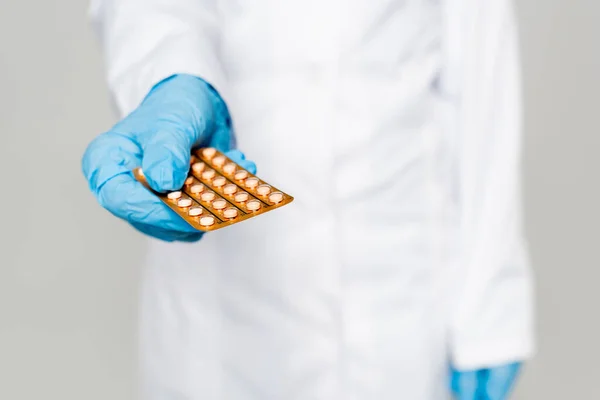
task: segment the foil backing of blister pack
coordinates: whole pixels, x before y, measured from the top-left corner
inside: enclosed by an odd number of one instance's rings
[[[184,185],[180,190],[164,193],[157,192],[150,188],[141,169],[137,168],[133,171],[135,178],[193,227],[201,231],[213,231],[248,219],[281,207],[293,201],[293,197],[262,180],[232,161],[222,153],[213,148],[202,148],[194,151],[191,158],[189,173]]]

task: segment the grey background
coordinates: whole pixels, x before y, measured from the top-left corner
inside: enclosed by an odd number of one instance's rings
[[[79,158],[90,139],[114,122],[103,80],[101,57],[86,18],[86,0],[49,0],[11,1],[0,1],[0,268],[0,399],[21,400],[107,400],[131,399],[135,397],[135,353],[136,287],[143,238],[96,206],[79,171]],[[597,229],[600,225],[599,149],[598,96],[600,89],[600,3],[595,0],[518,0],[522,37],[526,99],[526,160],[525,177],[527,224],[536,269],[540,354],[528,365],[515,399],[600,399],[600,348],[599,293],[600,261]]]

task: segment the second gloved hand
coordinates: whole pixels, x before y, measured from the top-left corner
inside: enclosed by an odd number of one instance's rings
[[[463,371],[452,369],[451,374],[451,389],[457,400],[506,400],[510,394],[520,370],[521,366],[520,362],[519,362],[488,368],[476,370],[465,370]]]
[[[141,165],[149,185],[156,191],[163,192],[181,188],[187,176],[190,160],[190,150],[197,145],[210,146],[226,153],[232,160],[254,174],[256,169],[254,163],[244,160],[244,155],[236,150],[231,150],[233,139],[228,111],[224,103],[214,89],[200,78],[186,75],[177,75],[163,81],[154,87],[138,108],[107,132],[98,136],[87,148],[82,161],[82,169],[92,191],[101,205],[115,215],[127,221],[142,233],[166,241],[195,241],[201,239],[202,233],[194,229],[133,178],[131,170]]]

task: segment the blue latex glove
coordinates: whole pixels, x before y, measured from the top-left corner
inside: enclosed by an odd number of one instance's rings
[[[515,383],[522,364],[517,362],[492,368],[477,370],[463,371],[451,370],[451,388],[457,400],[502,400],[507,399]]]
[[[116,216],[125,220],[144,234],[166,241],[198,241],[203,234],[193,228],[132,177],[132,169],[141,165],[149,185],[155,190],[162,192],[179,189],[183,186],[189,169],[191,148],[198,145],[214,147],[225,152],[232,160],[254,174],[256,170],[254,163],[244,160],[244,155],[236,150],[231,150],[233,139],[229,114],[224,103],[213,88],[200,78],[187,75],[177,75],[163,81],[155,86],[137,109],[107,132],[94,139],[83,156],[82,169],[92,191],[100,204]]]

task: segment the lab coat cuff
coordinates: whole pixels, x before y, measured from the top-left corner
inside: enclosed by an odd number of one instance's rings
[[[525,361],[533,357],[535,350],[533,339],[517,340],[500,340],[492,341],[470,345],[461,346],[453,350],[452,361],[453,367],[458,370],[475,370],[494,367],[512,363]]]
[[[172,36],[156,47],[139,62],[122,74],[113,79],[109,78],[109,84],[113,88],[113,92],[118,109],[123,116],[128,114],[138,107],[141,102],[156,84],[174,75],[181,74],[186,74],[198,77],[211,85],[222,98],[226,98],[225,78],[219,61],[209,42],[188,33],[183,32],[179,35]]]

